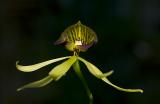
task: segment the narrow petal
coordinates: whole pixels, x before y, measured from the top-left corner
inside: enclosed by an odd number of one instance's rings
[[[50,83],[53,79],[51,76],[48,76],[42,79],[28,84],[23,86],[16,90],[18,91],[28,88],[35,88],[42,87]]]
[[[100,75],[97,76],[100,78],[107,77],[111,75],[111,73],[112,75],[114,71],[112,69],[111,71],[104,73]]]
[[[84,63],[87,67],[90,73],[92,73],[95,77],[99,78],[106,77],[112,74],[113,72],[113,70],[110,71],[103,74],[97,67],[84,59],[80,57],[77,58]]]
[[[110,75],[114,72],[110,71],[110,72],[104,74],[94,65],[82,58],[78,57],[78,59],[84,63],[87,67],[90,72],[96,77],[101,79],[108,84],[117,89],[121,91],[130,92],[139,92],[143,93],[143,90],[139,89],[125,89],[117,86],[111,83],[111,82],[105,77]]]
[[[65,75],[68,70],[69,70],[72,65],[73,63],[74,65],[74,63],[77,59],[77,57],[75,56],[70,57],[67,61],[66,61],[59,65],[53,68],[49,73],[49,75],[53,77],[53,79],[57,81],[58,80],[64,75]]]
[[[110,85],[118,90],[128,92],[138,92],[143,93],[143,90],[141,89],[128,89],[122,88],[113,84],[106,78],[102,78],[103,81]]]
[[[18,65],[19,61],[16,62],[16,66],[18,70],[25,72],[31,72],[41,68],[52,63],[57,62],[68,58],[71,56],[65,56],[67,57],[63,57],[50,60],[36,64],[27,66],[19,65],[19,63]]]

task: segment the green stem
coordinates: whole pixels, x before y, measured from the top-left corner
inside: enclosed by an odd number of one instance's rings
[[[74,70],[80,79],[84,86],[87,94],[89,98],[89,104],[93,104],[93,97],[91,92],[89,88],[83,75],[80,69],[80,66],[78,60],[74,63],[73,68]]]

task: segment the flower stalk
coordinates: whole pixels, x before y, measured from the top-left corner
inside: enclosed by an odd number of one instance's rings
[[[80,79],[85,89],[89,99],[89,104],[93,104],[93,96],[89,88],[83,75],[80,68],[79,61],[78,60],[73,64],[73,68],[75,72]]]

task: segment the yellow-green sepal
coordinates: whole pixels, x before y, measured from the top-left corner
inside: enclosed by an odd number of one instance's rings
[[[112,74],[114,72],[111,71],[107,73],[103,74],[97,67],[84,59],[80,57],[77,58],[84,63],[87,67],[90,73],[96,77],[99,78],[105,82],[118,90],[128,92],[138,92],[143,93],[143,90],[141,89],[128,89],[122,88],[118,86],[115,85],[108,80],[108,78],[105,78],[108,76]]]
[[[84,63],[88,69],[90,73],[94,75],[95,77],[100,78],[106,77],[111,75],[113,72],[113,70],[109,71],[110,72],[103,73],[94,65],[84,59],[80,57],[77,58]]]
[[[58,80],[67,73],[67,72],[77,59],[77,56],[71,56],[69,59],[57,66],[52,69],[49,73],[49,74],[56,82]]]
[[[50,83],[53,79],[51,76],[48,76],[40,80],[27,84],[17,89],[17,91],[18,91],[28,88],[35,88],[42,87]]]
[[[35,71],[45,66],[53,63],[56,62],[69,58],[71,56],[65,56],[67,57],[63,57],[50,60],[42,62],[37,64],[25,66],[21,65],[19,65],[19,61],[16,62],[16,68],[21,71],[26,72],[30,72]]]

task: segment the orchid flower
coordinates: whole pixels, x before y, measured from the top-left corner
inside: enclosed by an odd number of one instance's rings
[[[138,92],[143,93],[143,90],[141,89],[128,89],[122,88],[110,82],[108,78],[113,72],[113,70],[104,73],[101,71],[94,65],[88,61],[81,57],[79,55],[80,52],[84,52],[86,51],[94,44],[98,41],[96,33],[90,28],[89,27],[82,24],[81,23],[79,20],[77,23],[70,26],[64,30],[60,37],[55,43],[56,44],[66,43],[65,44],[66,49],[73,52],[73,56],[69,56],[53,59],[36,64],[27,66],[20,65],[18,60],[16,63],[16,66],[18,70],[25,72],[32,72],[37,70],[41,68],[56,62],[60,61],[65,60],[65,61],[53,68],[46,77],[42,79],[28,84],[23,86],[16,90],[19,91],[28,88],[35,88],[42,87],[48,84],[52,81],[57,81],[67,73],[72,66],[75,72],[81,80],[85,88],[87,94],[89,98],[89,103],[92,104],[93,100],[93,97],[91,92],[89,88],[81,71],[79,63],[80,62],[84,63],[90,73],[97,78],[100,79],[111,86],[120,91],[129,92]]]

